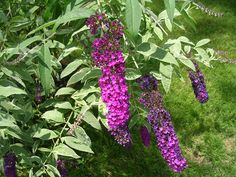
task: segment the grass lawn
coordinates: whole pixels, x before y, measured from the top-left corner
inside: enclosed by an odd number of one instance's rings
[[[202,71],[204,72],[210,99],[207,104],[202,105],[195,100],[190,82],[187,77],[187,72],[183,73],[185,77],[185,82],[174,79],[171,90],[165,97],[166,108],[170,111],[174,123],[175,129],[178,135],[184,155],[187,159],[190,167],[180,174],[176,174],[172,172],[163,160],[155,144],[155,139],[153,135],[151,148],[145,148],[142,144],[139,138],[139,129],[132,130],[134,144],[132,149],[124,149],[115,143],[110,136],[98,133],[90,132],[93,144],[95,155],[86,157],[76,171],[70,173],[70,176],[77,177],[138,177],[168,177],[175,176],[198,177],[236,177],[236,77],[236,65],[217,62],[213,63],[214,68],[210,69],[202,66]],[[227,57],[232,58],[236,58],[236,0],[202,0],[202,2],[216,11],[225,12],[224,16],[219,18],[206,15],[199,10],[195,10],[193,14],[197,22],[197,31],[190,30],[184,31],[177,31],[170,35],[173,38],[181,35],[185,35],[194,41],[209,37],[212,41],[210,47],[231,52]]]

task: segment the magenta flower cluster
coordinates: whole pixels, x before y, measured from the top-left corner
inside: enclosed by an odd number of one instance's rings
[[[153,76],[147,75],[142,77],[137,80],[143,92],[140,98],[140,102],[149,110],[148,121],[152,128],[156,137],[157,145],[160,150],[162,155],[168,164],[174,172],[180,172],[184,170],[187,166],[187,161],[182,155],[178,139],[175,132],[171,121],[171,117],[169,113],[164,109],[162,97],[158,89],[158,82]]]
[[[65,165],[65,161],[63,160],[59,160],[61,159],[57,160],[56,164],[57,162],[57,168],[60,173],[61,177],[68,177],[68,172]]]
[[[95,35],[99,30],[102,31],[102,35],[100,38],[96,38],[93,42],[93,46],[92,57],[95,65],[102,69],[102,75],[99,81],[99,85],[101,89],[101,96],[103,101],[106,105],[108,112],[106,116],[111,133],[114,137],[118,143],[124,146],[129,146],[131,143],[131,136],[128,129],[127,124],[129,117],[129,100],[128,87],[126,83],[125,76],[125,63],[124,58],[122,54],[120,40],[123,35],[123,28],[119,21],[109,21],[104,14],[98,14],[92,16],[88,19],[86,24],[90,27],[91,33]]]
[[[202,72],[201,72],[199,67],[198,64],[194,63],[196,71],[197,72],[191,71],[189,71],[189,77],[192,83],[192,85],[195,95],[197,99],[200,103],[205,103],[207,102],[209,98],[205,83],[204,78],[204,76]]]
[[[7,153],[4,157],[4,173],[6,177],[17,177],[16,172],[16,157],[14,153]]]
[[[147,147],[149,147],[151,142],[150,138],[151,140],[150,135],[146,126],[141,126],[140,129],[140,133],[143,144]]]

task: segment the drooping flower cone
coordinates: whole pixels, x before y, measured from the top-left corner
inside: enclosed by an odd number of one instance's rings
[[[99,85],[101,89],[101,96],[103,101],[106,105],[108,112],[106,116],[109,126],[109,130],[119,144],[126,147],[131,145],[131,137],[130,133],[128,129],[127,123],[129,119],[129,100],[128,87],[125,78],[125,63],[124,58],[122,54],[120,40],[123,35],[123,28],[119,21],[112,21],[108,20],[104,14],[98,14],[92,16],[88,19],[86,24],[90,27],[91,34],[95,35],[99,30],[103,30],[103,34],[100,38],[96,38],[93,42],[93,46],[92,57],[94,62],[96,66],[101,68],[102,72],[102,75],[99,80]]]
[[[162,97],[158,89],[158,82],[154,77],[149,75],[144,75],[136,81],[139,83],[140,87],[143,92],[141,95],[139,100],[142,105],[149,110],[148,121],[151,126],[156,137],[157,145],[163,157],[167,163],[174,172],[180,172],[184,170],[187,166],[187,161],[182,155],[178,139],[175,132],[171,121],[171,117],[169,113],[164,109]]]

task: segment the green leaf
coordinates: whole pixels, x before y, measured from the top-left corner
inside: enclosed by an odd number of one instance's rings
[[[196,22],[189,14],[184,8],[181,12],[182,15],[187,23],[192,27],[194,31],[197,31],[196,24]]]
[[[161,77],[161,81],[165,91],[168,92],[170,88],[171,83],[171,79],[173,70],[173,67],[170,65],[165,64],[161,63],[160,64],[160,69]]]
[[[165,76],[169,78],[171,78],[172,74],[173,68],[172,66],[168,64],[160,63],[160,73]]]
[[[145,42],[143,43],[139,46],[138,47],[138,53],[139,53],[145,56],[150,57],[150,55],[151,55],[156,52],[157,48],[158,48],[157,45],[156,45],[152,43]]]
[[[196,56],[195,59],[201,62],[207,66],[210,67],[210,60],[211,60],[208,55],[207,51],[202,48],[194,48],[198,53],[196,54],[197,58]]]
[[[90,153],[94,153],[90,147],[79,139],[74,137],[68,136],[64,137],[60,139],[65,142],[67,145],[76,150]]]
[[[84,142],[82,143],[90,147],[91,145],[91,141],[89,137],[86,133],[84,129],[82,127],[78,126],[75,130],[74,132],[76,137],[77,137],[77,139],[81,141],[82,142]]]
[[[38,35],[37,36],[33,36],[33,37],[27,39],[19,44],[18,47],[19,49],[23,49],[35,42],[37,41],[41,41],[42,40],[42,36]]]
[[[195,67],[192,61],[188,58],[184,56],[180,56],[179,58],[178,56],[179,61],[180,61],[185,65],[195,71]]]
[[[65,122],[64,117],[62,113],[55,109],[53,110],[52,110],[45,112],[42,116],[42,118],[46,120],[47,122],[52,123],[63,123]]]
[[[2,100],[0,103],[0,105],[8,111],[19,111],[22,109],[16,105],[12,102],[6,100]]]
[[[126,75],[126,80],[135,80],[141,76],[140,70],[139,72],[137,69],[131,68],[126,68],[126,73],[125,71]]]
[[[27,94],[24,90],[11,86],[9,86],[5,87],[0,85],[0,96],[9,97],[7,96],[16,95],[20,95],[22,94],[27,95]]]
[[[169,18],[172,23],[173,21],[175,10],[175,0],[164,0],[164,2],[168,16],[168,18]]]
[[[69,48],[64,49],[63,53],[59,56],[58,60],[59,62],[66,57],[75,51],[79,50],[83,50],[77,47],[71,47]]]
[[[52,90],[52,85],[53,79],[51,75],[51,67],[52,57],[50,53],[50,51],[48,47],[47,43],[43,45],[39,54],[41,61],[40,63],[39,61],[39,67],[40,79],[44,90],[46,95],[48,96],[50,92],[51,88]]]
[[[52,173],[58,175],[56,176],[61,176],[59,171],[58,170],[58,169],[53,166],[49,164],[46,165],[47,169],[47,172],[54,172]]]
[[[88,111],[84,114],[83,119],[83,120],[93,127],[100,130],[101,128],[101,126],[98,119],[89,111]]]
[[[48,140],[53,139],[58,137],[58,136],[54,131],[47,129],[43,129],[45,128],[38,130],[33,136],[34,138],[38,138],[44,140]]]
[[[70,85],[74,84],[82,80],[86,74],[87,73],[89,72],[90,68],[82,68],[81,70],[73,75],[72,75],[67,84],[67,86]]]
[[[160,74],[155,71],[151,71],[150,73],[158,80],[161,80],[162,78],[161,74]]]
[[[53,149],[53,153],[57,154],[58,155],[69,157],[75,158],[76,159],[81,157],[77,155],[74,150],[67,146],[67,145],[60,143],[62,144],[60,144]]]
[[[16,126],[16,121],[15,120],[13,116],[12,118],[12,116],[5,113],[1,113],[0,116],[0,128],[12,127],[16,127],[17,125]]]
[[[27,81],[31,83],[32,83],[36,82],[32,79],[31,74],[28,70],[22,70],[22,68],[16,67],[18,68],[15,67],[12,69],[18,73],[20,78],[23,80]]]
[[[53,29],[56,30],[57,28],[60,24],[70,22],[75,20],[87,18],[94,14],[94,11],[90,9],[80,8],[74,8],[70,11],[68,11],[63,15],[56,20],[56,23]]]
[[[55,20],[48,22],[42,25],[30,32],[27,36],[29,36],[43,29],[55,24],[56,22],[56,20]]]
[[[76,70],[83,62],[82,60],[76,60],[67,65],[67,67],[63,70],[61,74],[61,78],[63,78],[67,76]]]
[[[7,134],[11,135],[11,136],[20,140],[28,143],[32,143],[32,138],[29,136],[30,135],[24,132],[17,126],[13,127],[8,127],[8,129],[4,132]]]
[[[180,66],[179,65],[177,61],[173,55],[169,52],[164,51],[160,49],[158,51],[151,55],[152,58],[157,59],[163,62],[171,64],[175,64],[176,66]]]
[[[160,40],[163,40],[163,34],[162,30],[158,27],[156,27],[155,25],[153,26],[154,32],[158,37]]]
[[[68,109],[73,110],[73,108],[70,102],[64,101],[66,102],[62,102],[56,103],[54,107],[57,108],[64,109]]]
[[[11,18],[10,22],[10,26],[9,30],[12,32],[16,32],[24,28],[29,25],[30,25],[31,21],[27,18],[20,16],[13,16],[15,17]]]
[[[161,80],[163,87],[166,93],[168,93],[170,88],[171,83],[171,79],[167,77],[166,78],[163,74],[161,77],[162,77]]]
[[[196,47],[200,47],[204,45],[205,45],[210,42],[210,39],[203,39],[199,41],[196,45]]]
[[[172,30],[172,24],[170,20],[169,19],[165,19],[165,24],[167,28],[171,33]]]
[[[76,100],[80,99],[84,99],[88,94],[96,92],[98,93],[101,91],[97,88],[95,87],[92,87],[88,88],[83,88],[75,92],[72,96],[72,98]]]
[[[168,52],[163,49],[152,43],[142,43],[138,48],[138,53],[140,53],[145,56],[148,57],[149,57],[160,60],[160,61],[172,64],[176,64],[174,65],[179,66],[177,61],[173,55],[169,52]]]
[[[24,88],[25,86],[25,84],[24,83],[17,72],[11,70],[4,67],[1,68],[1,69],[3,73],[7,75],[9,77],[13,79],[23,86]]]
[[[70,95],[74,93],[75,91],[76,90],[70,87],[62,87],[64,88],[60,88],[56,93],[55,96],[66,95]]]
[[[91,70],[87,73],[85,73],[87,74],[83,77],[82,82],[84,82],[90,79],[99,78],[101,75],[102,74],[101,69],[96,68],[92,68],[92,70]]]
[[[125,16],[128,29],[131,35],[136,36],[138,34],[141,22],[142,12],[142,10],[138,0],[126,0],[126,12]]]
[[[177,39],[183,43],[190,44],[190,45],[194,45],[195,44],[191,42],[188,38],[184,36],[181,36]]]

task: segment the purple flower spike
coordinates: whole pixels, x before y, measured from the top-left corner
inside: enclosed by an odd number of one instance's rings
[[[16,172],[16,166],[15,168],[16,162],[16,157],[14,153],[9,153],[5,155],[4,158],[4,173],[6,177],[17,177]]]
[[[100,28],[103,32],[103,34],[100,38],[96,38],[93,42],[93,46],[92,56],[95,66],[102,68],[102,75],[99,81],[99,85],[101,89],[101,96],[103,101],[106,105],[108,112],[106,116],[111,134],[112,134],[117,142],[123,146],[129,146],[131,143],[131,137],[127,125],[129,118],[129,100],[128,87],[125,78],[125,63],[121,48],[120,40],[123,35],[123,27],[119,21],[109,21],[105,15],[99,15],[99,14],[90,17],[87,21],[87,26],[90,26],[91,33],[95,35]]]
[[[189,77],[192,83],[192,85],[195,95],[197,99],[200,103],[205,103],[207,102],[209,98],[205,83],[204,79],[204,75],[203,74],[200,70],[199,66],[195,63],[196,72],[192,71],[189,71]]]
[[[160,150],[162,155],[168,164],[172,169],[175,172],[180,172],[184,170],[187,166],[187,162],[185,158],[182,155],[181,150],[179,146],[179,142],[175,132],[172,124],[170,115],[166,110],[162,109],[157,109],[149,111],[148,120],[153,129],[154,133],[156,137],[157,145]]]
[[[147,147],[151,146],[150,145],[150,135],[146,126],[141,126],[140,129],[140,133],[143,144]]]
[[[63,160],[57,160],[57,168],[60,173],[61,177],[68,177],[68,172],[65,165],[65,161]]]
[[[149,109],[148,121],[152,128],[156,137],[157,145],[163,157],[174,172],[180,172],[184,170],[187,166],[187,162],[182,155],[181,150],[179,146],[179,142],[173,127],[171,120],[170,114],[164,109],[162,96],[158,89],[158,84],[156,79],[152,76],[147,75],[138,79],[137,82],[139,83],[140,87],[143,92],[140,97],[140,103],[144,105],[145,108]]]

